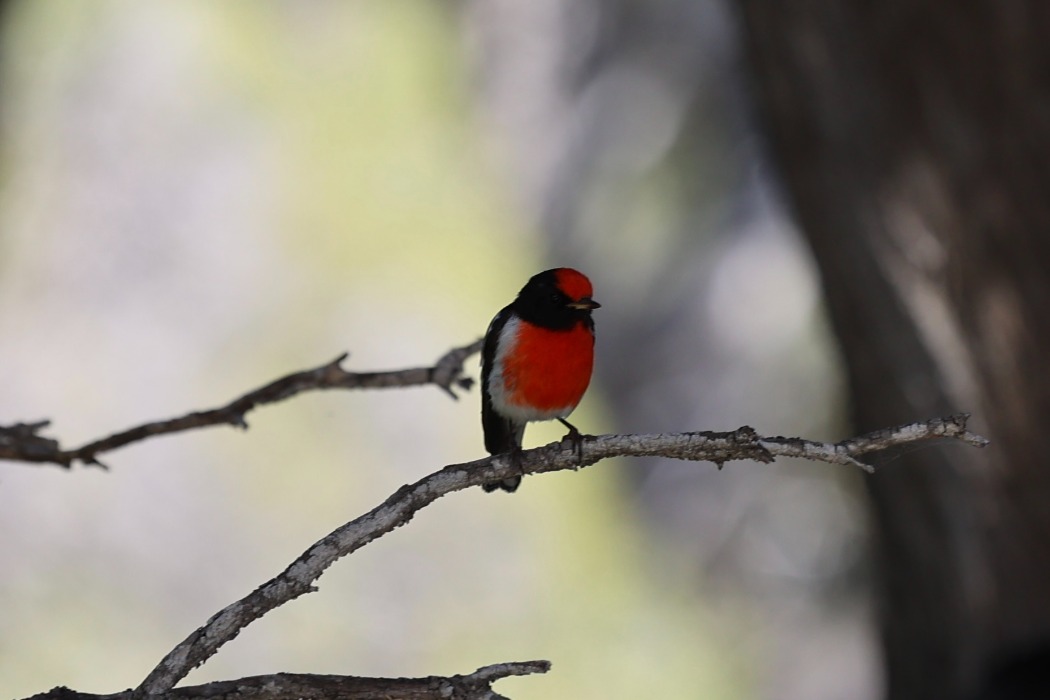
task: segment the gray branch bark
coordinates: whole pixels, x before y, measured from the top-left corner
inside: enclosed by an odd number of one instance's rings
[[[332,675],[282,673],[223,681],[175,689],[155,697],[170,700],[374,700],[448,700],[499,700],[504,697],[491,690],[491,683],[506,677],[545,673],[550,670],[550,661],[534,661],[501,663],[483,667],[472,673],[447,677],[433,676],[422,678],[375,678]],[[50,691],[33,696],[26,700],[133,700],[134,690],[102,695],[79,692],[58,686]]]
[[[248,625],[272,610],[316,589],[313,584],[332,563],[411,520],[415,513],[446,494],[512,476],[581,468],[615,456],[652,456],[695,461],[711,461],[721,468],[727,461],[748,459],[768,464],[780,455],[873,469],[860,458],[881,449],[946,437],[983,448],[988,441],[966,429],[967,414],[956,415],[882,430],[835,443],[823,443],[800,438],[764,437],[748,426],[729,433],[703,432],[586,436],[580,445],[567,438],[514,456],[499,455],[447,467],[397,491],[376,508],[332,532],[303,553],[286,570],[242,599],[224,608],[168,653],[135,690],[108,696],[91,696],[61,687],[35,698],[141,699],[146,697],[213,698],[265,697],[430,698],[437,687],[441,697],[498,698],[487,686],[491,680],[518,672],[543,672],[545,661],[487,667],[469,676],[417,681],[281,674],[173,691],[175,685]],[[151,436],[219,424],[244,425],[244,414],[257,406],[287,398],[305,390],[337,388],[382,388],[435,384],[455,396],[451,386],[470,387],[469,380],[462,377],[462,362],[478,350],[478,342],[448,352],[433,367],[367,374],[347,372],[339,366],[344,356],[313,370],[288,375],[251,392],[222,407],[158,423],[149,423],[93,442],[75,450],[60,450],[58,443],[36,435],[46,423],[21,424],[0,430],[0,458],[55,462],[68,467],[74,459],[97,464],[95,455]]]
[[[69,469],[77,460],[87,465],[105,466],[98,460],[98,455],[156,436],[219,425],[230,425],[247,429],[246,414],[257,407],[289,398],[305,391],[335,389],[380,389],[435,385],[457,400],[454,388],[469,389],[474,381],[462,373],[463,362],[470,356],[480,351],[482,340],[450,350],[432,366],[380,372],[351,372],[342,368],[341,364],[348,356],[347,352],[319,367],[286,375],[217,408],[192,412],[176,418],[146,423],[93,441],[75,449],[62,449],[58,441],[37,434],[50,423],[46,420],[0,427],[0,459],[41,464],[53,464]]]
[[[569,438],[521,453],[519,461],[503,454],[447,467],[397,491],[374,509],[337,529],[304,552],[286,570],[242,599],[221,610],[171,651],[136,689],[136,698],[167,693],[194,668],[203,663],[224,644],[236,637],[244,627],[281,605],[315,590],[313,584],[332,563],[410,521],[416,512],[448,493],[519,474],[531,474],[579,468],[611,457],[656,455],[677,459],[715,462],[720,468],[726,461],[747,459],[767,463],[782,455],[839,464],[862,464],[860,457],[881,449],[940,438],[951,438],[976,446],[984,446],[987,441],[967,430],[965,414],[880,431],[836,443],[823,443],[796,438],[762,437],[748,426],[729,433],[697,432],[644,435],[616,435],[588,436],[579,448]]]

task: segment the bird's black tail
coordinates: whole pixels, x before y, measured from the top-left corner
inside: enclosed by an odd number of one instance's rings
[[[496,412],[492,406],[487,390],[483,393],[482,410],[482,419],[486,451],[493,455],[506,454],[519,455],[521,450],[521,443],[524,431],[524,424],[518,424],[505,418]],[[523,478],[519,475],[496,482],[487,483],[482,485],[485,492],[492,492],[500,489],[507,492],[515,492]]]
[[[497,490],[501,490],[512,493],[517,490],[521,482],[522,478],[520,475],[497,482],[491,482],[482,484],[482,487],[485,492],[492,492]]]

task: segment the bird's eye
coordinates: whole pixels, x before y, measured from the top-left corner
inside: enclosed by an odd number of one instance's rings
[[[561,303],[561,296],[559,293],[555,292],[550,295],[550,301],[554,303]]]

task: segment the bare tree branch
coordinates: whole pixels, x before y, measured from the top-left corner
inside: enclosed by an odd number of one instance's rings
[[[831,463],[855,465],[870,473],[875,472],[872,466],[859,460],[857,456],[913,442],[939,438],[953,438],[976,447],[986,447],[988,440],[967,430],[968,414],[956,414],[947,417],[928,420],[876,431],[832,444],[821,443],[798,438],[764,438],[760,441],[770,452],[779,456],[790,456]]]
[[[36,434],[50,424],[47,420],[0,427],[0,459],[37,463],[48,463],[70,468],[75,461],[102,466],[98,455],[151,437],[217,425],[231,425],[247,429],[245,415],[257,407],[289,398],[299,393],[312,390],[400,388],[433,384],[444,390],[454,399],[458,398],[453,388],[469,389],[474,380],[462,374],[463,363],[470,356],[480,351],[482,340],[453,349],[439,359],[434,366],[391,371],[358,373],[344,370],[340,364],[349,356],[345,353],[325,365],[284,376],[244,395],[219,408],[193,412],[171,419],[147,423],[95,440],[75,449],[62,449],[57,441]]]
[[[795,438],[763,438],[748,426],[729,433],[697,432],[671,434],[586,436],[580,450],[578,462],[577,446],[567,439],[522,452],[517,460],[506,454],[447,467],[397,491],[376,508],[333,531],[302,554],[286,570],[240,600],[224,608],[172,650],[136,689],[136,698],[166,693],[192,669],[201,664],[247,625],[277,607],[315,589],[313,584],[333,562],[409,521],[416,512],[447,493],[520,474],[529,474],[579,468],[611,457],[656,455],[678,459],[715,462],[720,468],[726,461],[748,459],[766,463],[781,455],[840,464],[863,465],[860,456],[889,447],[940,438],[952,438],[980,447],[988,442],[966,429],[967,414],[958,415],[906,425],[834,443],[823,443]]]
[[[550,670],[550,661],[534,661],[501,663],[480,668],[473,673],[447,677],[433,676],[422,678],[373,678],[333,675],[298,674],[282,673],[216,682],[170,690],[162,696],[168,700],[427,700],[498,700],[504,697],[491,690],[491,683],[506,677],[545,673]],[[25,700],[132,700],[133,691],[104,695],[77,692],[64,687],[59,687]]]

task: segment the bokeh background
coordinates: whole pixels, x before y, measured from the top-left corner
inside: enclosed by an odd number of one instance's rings
[[[841,380],[810,261],[772,183],[751,111],[734,17],[718,0],[665,0],[662,12],[642,12],[625,2],[613,18],[590,2],[248,1],[3,2],[0,44],[0,424],[50,418],[49,434],[72,446],[142,421],[217,405],[278,376],[351,352],[348,368],[368,370],[424,365],[481,335],[491,317],[538,269],[573,264],[591,275],[599,301],[596,380],[574,420],[585,432],[719,430],[748,424],[765,433],[838,439],[847,433]],[[867,513],[852,471],[801,463],[708,465],[641,460],[527,479],[514,497],[469,491],[440,500],[403,527],[332,567],[315,592],[260,619],[186,680],[186,684],[280,671],[407,676],[462,673],[492,662],[546,658],[555,664],[546,676],[500,681],[499,691],[517,699],[687,697],[867,700],[881,696],[879,654],[865,574]],[[248,415],[249,432],[219,427],[145,442],[102,457],[111,470],[3,464],[0,473],[0,694],[18,698],[59,685],[108,693],[137,684],[166,652],[220,608],[274,575],[311,543],[427,472],[483,455],[477,392],[454,402],[435,389],[303,395]],[[556,428],[534,425],[525,439],[533,445],[561,436]]]

